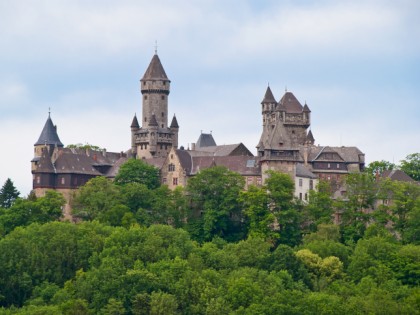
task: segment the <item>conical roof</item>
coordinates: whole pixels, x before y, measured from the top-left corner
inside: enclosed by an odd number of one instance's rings
[[[152,113],[151,119],[150,117],[149,124],[147,125],[152,126],[158,126],[158,124],[157,120],[154,113],[153,115]]]
[[[306,112],[311,112],[311,111],[306,103],[305,104],[303,108],[303,111]]]
[[[40,136],[37,142],[34,144],[35,146],[40,145],[55,145],[59,147],[63,147],[64,146],[60,140],[58,136],[56,127],[53,123],[49,115],[47,120],[44,126]]]
[[[159,58],[157,54],[155,54],[152,59],[141,81],[154,80],[159,80],[170,81],[167,76]]]
[[[170,128],[179,128],[179,126],[175,115],[174,114],[172,121],[170,125]]]
[[[304,110],[302,106],[295,96],[290,92],[286,92],[279,102],[279,107],[285,108],[286,112],[291,113],[300,113]]]
[[[130,127],[133,128],[138,128],[140,127],[136,116],[135,114],[134,117],[132,121],[132,123]]]
[[[264,103],[277,103],[269,86],[268,85],[264,98],[261,103],[263,104]]]
[[[310,129],[307,135],[306,139],[309,143],[314,144],[315,142],[314,136],[313,135],[311,131]]]

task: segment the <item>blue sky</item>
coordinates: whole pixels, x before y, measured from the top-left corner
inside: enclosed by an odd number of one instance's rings
[[[253,153],[261,132],[260,104],[268,83],[278,101],[287,87],[303,104],[305,100],[312,111],[312,130],[317,144],[357,146],[366,154],[367,162],[381,159],[397,163],[411,153],[420,152],[420,2],[416,0],[389,1],[385,0],[321,1],[159,1],[64,1],[0,1],[0,131],[2,146],[0,158],[0,184],[10,177],[24,196],[31,190],[30,161],[33,155],[33,145],[37,140],[51,108],[51,115],[63,144],[88,143],[104,147],[111,151],[126,151],[130,146],[130,124],[134,113],[141,113],[139,82],[153,55],[156,39],[160,59],[172,83],[169,104],[170,115],[176,113],[180,128],[180,144],[185,146],[196,141],[200,133],[212,131],[218,145],[243,142]]]

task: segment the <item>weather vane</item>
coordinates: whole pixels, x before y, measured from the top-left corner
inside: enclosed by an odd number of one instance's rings
[[[157,50],[158,46],[157,44],[157,40],[155,40],[155,54],[157,54]]]

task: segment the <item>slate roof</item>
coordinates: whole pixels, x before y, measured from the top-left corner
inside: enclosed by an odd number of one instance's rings
[[[307,168],[303,165],[299,163],[297,164],[296,165],[296,171],[295,173],[296,177],[300,177],[307,178],[315,179],[318,177],[314,174]]]
[[[286,112],[291,113],[300,113],[304,110],[302,106],[295,96],[290,92],[286,92],[279,102],[279,109],[284,108]]]
[[[152,59],[141,81],[154,80],[159,80],[170,81],[167,76],[159,58],[157,54],[155,54],[152,58]]]
[[[263,104],[264,103],[277,103],[277,101],[276,101],[272,92],[269,86],[268,85],[264,98],[261,103]]]
[[[166,159],[165,157],[157,157],[153,158],[143,159],[143,161],[150,165],[151,165],[157,168],[161,169]]]
[[[385,178],[389,178],[392,180],[406,182],[413,182],[411,183],[417,182],[414,180],[404,172],[400,170],[385,170],[381,175],[381,177]]]
[[[246,146],[241,143],[237,144],[235,144],[223,145],[216,146],[196,147],[195,154],[196,155],[204,155],[198,152],[202,152],[211,153],[212,156],[222,156],[245,155],[243,154],[244,150],[246,152],[245,156],[253,156],[253,155],[246,147]],[[204,154],[207,155],[209,154]]]
[[[138,120],[136,116],[137,115],[134,115],[131,126],[129,127],[134,128],[140,128],[140,126],[138,122]]]
[[[322,153],[330,153],[328,152],[337,153],[340,157],[341,159],[348,163],[357,163],[361,162],[359,156],[361,155],[365,155],[356,147],[343,147],[345,146],[340,147],[318,146],[311,146],[309,149],[309,155],[308,159],[309,161],[313,161],[317,159]],[[342,160],[338,160],[336,161],[340,161]]]
[[[55,125],[53,123],[49,115],[47,120],[44,126],[40,136],[37,142],[34,144],[35,146],[40,145],[55,145],[58,147],[62,147],[64,146],[60,140],[57,133],[57,129]]]
[[[314,142],[315,144],[315,140],[311,130],[309,130],[309,131],[306,138],[307,141],[313,144]]]
[[[206,147],[216,146],[216,143],[211,133],[209,134],[205,133],[201,133],[196,143],[196,149]]]
[[[148,126],[158,126],[158,123],[156,118],[155,115],[156,114],[152,114],[151,118],[149,120]]]
[[[209,156],[197,156],[192,158],[191,170],[187,175],[192,175],[197,173],[201,170],[214,166],[225,166],[230,170],[238,173],[244,176],[261,176],[261,169],[258,157],[240,156],[217,156],[213,157]],[[247,162],[252,159],[254,162],[252,167],[246,166],[252,163]]]
[[[170,128],[179,128],[179,126],[175,115],[174,114],[172,121],[170,125]]]

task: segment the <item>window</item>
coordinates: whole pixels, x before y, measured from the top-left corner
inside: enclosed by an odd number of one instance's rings
[[[250,185],[253,183],[253,177],[247,177],[247,184]]]
[[[164,117],[164,112],[163,113],[162,111],[161,116]]]
[[[163,184],[166,184],[167,182],[167,178],[163,178],[162,182],[163,180]]]
[[[178,185],[178,178],[173,178],[173,184],[174,186]]]
[[[36,179],[37,184],[40,184],[40,176],[37,176]]]
[[[340,164],[337,163],[337,169],[341,168],[340,167]]]
[[[147,118],[145,116],[144,121],[145,122],[147,122]]]
[[[65,179],[63,176],[61,179],[61,184],[64,185],[65,183]]]
[[[303,180],[301,179],[299,179],[299,187],[302,187],[303,185]]]
[[[313,190],[313,182],[312,178],[309,182],[309,189],[312,190]]]
[[[260,186],[262,185],[262,181],[261,177],[258,177],[257,180],[257,185]]]
[[[168,171],[171,172],[175,171],[175,165],[171,163],[171,164],[168,165]]]
[[[148,98],[146,94],[144,97],[144,100],[147,100]]]
[[[165,96],[163,94],[161,97],[162,100],[165,100]]]
[[[302,200],[302,193],[299,193],[299,199]]]
[[[308,198],[308,194],[306,192],[305,194],[305,200],[309,199]]]
[[[327,165],[327,166],[329,170],[331,166],[329,162]]]

